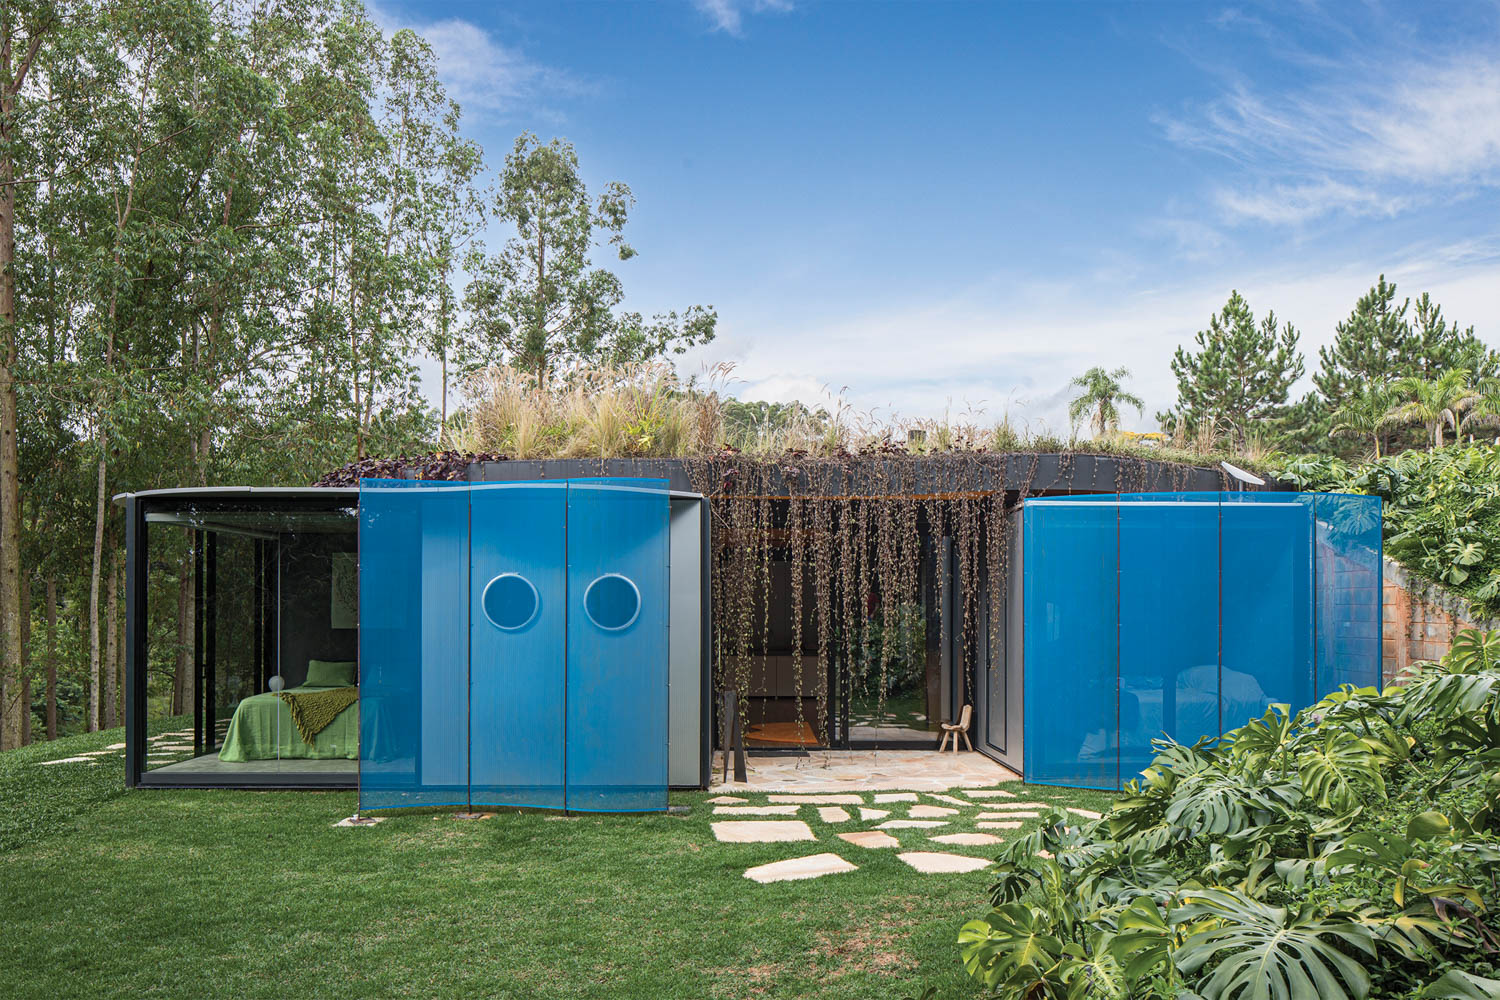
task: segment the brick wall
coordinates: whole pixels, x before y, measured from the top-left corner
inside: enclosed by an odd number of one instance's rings
[[[1465,600],[1426,580],[1416,577],[1387,557],[1383,570],[1382,670],[1384,684],[1393,683],[1408,664],[1415,661],[1440,659],[1448,650],[1457,631],[1466,627],[1500,628],[1500,621],[1481,618],[1474,614]]]

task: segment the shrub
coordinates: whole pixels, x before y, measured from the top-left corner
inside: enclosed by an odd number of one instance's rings
[[[999,998],[1182,997],[1221,1000],[1500,996],[1500,932],[1493,915],[1500,855],[1500,634],[1466,630],[1442,662],[1415,665],[1406,685],[1385,692],[1347,687],[1290,718],[1281,705],[1241,728],[1190,747],[1159,740],[1157,758],[1102,819],[1078,826],[1052,811],[1039,830],[1010,844],[997,863],[989,914],[964,925],[958,939],[964,966]]]

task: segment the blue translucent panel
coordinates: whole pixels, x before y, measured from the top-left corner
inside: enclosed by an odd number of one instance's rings
[[[359,545],[360,645],[359,682],[360,740],[360,809],[463,804],[468,792],[467,680],[469,516],[467,488],[446,484],[400,480],[362,480],[360,490]]]
[[[566,638],[566,482],[474,485],[470,490],[471,541],[470,570],[474,604],[470,616],[470,733],[471,801],[476,805],[564,807],[564,754],[561,736],[565,702]]]
[[[1025,714],[1024,768],[1028,781],[1109,789],[1119,785],[1117,624],[1117,506],[1112,503],[1061,501],[1026,502],[1023,515]]]
[[[1379,497],[1330,494],[1315,496],[1315,559],[1317,583],[1317,693],[1326,694],[1347,683],[1359,687],[1381,685],[1381,587],[1382,583],[1381,508]]]
[[[1123,497],[1119,509],[1120,600],[1119,605],[1119,726],[1122,779],[1128,780],[1148,766],[1155,753],[1150,742],[1165,735],[1188,744],[1219,733],[1219,674],[1218,553],[1219,507],[1216,496],[1164,494]]]
[[[1261,716],[1270,703],[1288,703],[1294,713],[1314,699],[1312,627],[1311,498],[1299,494],[1229,493],[1222,506],[1222,591],[1221,730],[1242,726],[1251,718]]]
[[[572,810],[665,810],[667,799],[667,592],[669,496],[665,480],[570,480],[568,488],[568,657],[566,727],[567,806]]]

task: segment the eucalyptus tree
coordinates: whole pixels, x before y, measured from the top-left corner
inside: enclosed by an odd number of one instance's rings
[[[561,368],[576,365],[619,365],[676,353],[713,340],[717,317],[712,307],[689,306],[680,317],[675,311],[648,317],[638,312],[617,311],[624,298],[622,282],[614,273],[592,262],[595,250],[606,250],[622,263],[637,253],[625,240],[624,231],[634,201],[629,187],[619,181],[606,183],[597,198],[591,198],[581,174],[576,153],[569,141],[555,138],[543,145],[533,133],[519,135],[500,172],[491,212],[513,232],[496,255],[471,254],[468,269],[472,277],[464,299],[471,316],[469,365],[506,362],[532,374],[544,384]]]
[[[1118,428],[1121,404],[1134,407],[1139,413],[1143,411],[1144,403],[1141,398],[1123,389],[1123,381],[1131,377],[1128,368],[1122,366],[1111,371],[1096,365],[1083,374],[1072,379],[1069,386],[1078,390],[1069,404],[1069,419],[1076,427],[1085,417],[1089,417],[1096,438]]]

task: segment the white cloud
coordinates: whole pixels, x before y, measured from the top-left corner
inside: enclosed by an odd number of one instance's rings
[[[1168,362],[1177,345],[1188,344],[1237,287],[1260,316],[1271,309],[1298,328],[1309,377],[1317,365],[1317,348],[1331,342],[1335,328],[1382,271],[1399,285],[1402,297],[1429,290],[1448,315],[1492,342],[1500,341],[1500,245],[1438,245],[1390,265],[1361,260],[1344,265],[1285,266],[1250,274],[1221,274],[1153,288],[1095,287],[1087,282],[1050,286],[1044,295],[1022,284],[998,299],[956,297],[941,304],[879,309],[845,320],[823,324],[799,323],[794,312],[753,314],[746,309],[726,310],[718,340],[693,354],[693,360],[732,360],[741,397],[822,403],[848,385],[846,399],[857,411],[920,418],[966,414],[984,425],[1005,415],[1033,429],[1067,433],[1067,381],[1093,365],[1126,366],[1134,373],[1129,386],[1146,400],[1144,417],[1129,411],[1123,423],[1129,429],[1152,429],[1155,413],[1175,403],[1176,387]]]
[[[450,18],[423,22],[397,14],[381,6],[372,5],[368,8],[374,21],[388,34],[409,27],[432,45],[440,78],[449,94],[469,115],[484,116],[506,115],[522,109],[532,114],[546,113],[546,109],[537,106],[549,100],[589,93],[592,87],[567,72],[538,63],[513,46],[502,43],[490,31],[462,18]]]
[[[738,36],[743,32],[744,15],[764,12],[783,13],[790,11],[793,7],[791,0],[693,0],[693,5],[711,21],[715,30]]]
[[[1330,81],[1267,97],[1240,86],[1185,116],[1158,119],[1168,140],[1183,146],[1215,153],[1240,166],[1242,176],[1219,190],[1214,199],[1227,221],[1295,225],[1326,215],[1387,216],[1440,199],[1451,199],[1500,184],[1500,57],[1488,48],[1452,55],[1410,55],[1382,64],[1347,63],[1330,70]]]

